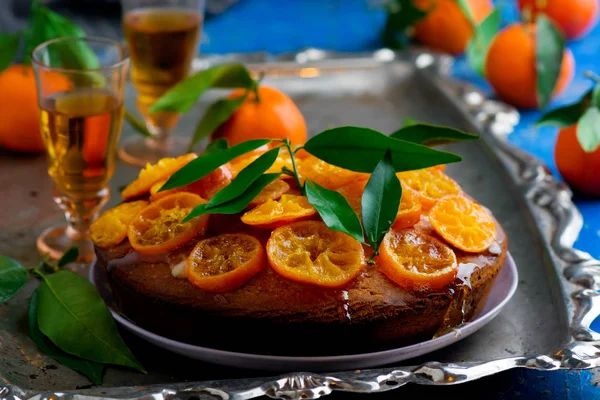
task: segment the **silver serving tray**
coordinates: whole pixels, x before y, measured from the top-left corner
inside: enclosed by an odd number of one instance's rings
[[[600,366],[600,334],[591,330],[590,325],[600,311],[600,261],[572,247],[582,225],[582,219],[571,200],[571,194],[567,187],[553,178],[541,161],[511,146],[505,139],[519,120],[518,112],[504,104],[489,99],[471,85],[454,81],[447,76],[452,59],[424,52],[395,53],[385,49],[367,54],[337,54],[312,49],[275,58],[265,54],[237,55],[196,60],[196,69],[224,61],[241,61],[266,74],[265,83],[278,86],[293,96],[307,118],[310,132],[318,132],[331,126],[360,124],[389,133],[397,128],[405,116],[479,132],[483,138],[476,142],[450,145],[448,149],[463,155],[464,162],[448,167],[449,173],[472,195],[492,210],[508,234],[510,250],[519,268],[520,284],[513,299],[495,320],[475,334],[449,347],[410,361],[408,365],[326,374],[294,372],[271,378],[261,378],[261,371],[235,370],[191,361],[163,351],[123,333],[126,340],[150,372],[143,375],[124,369],[108,368],[102,387],[91,387],[85,378],[40,353],[26,334],[26,302],[38,283],[32,282],[18,295],[0,308],[0,400],[35,399],[71,399],[78,400],[115,399],[196,400],[200,398],[245,399],[263,396],[286,399],[317,398],[336,391],[370,393],[392,390],[410,382],[425,385],[452,385],[471,381],[517,367],[541,370],[588,369]],[[31,264],[38,260],[34,245],[36,234],[62,218],[50,199],[52,184],[47,176],[45,160],[0,153],[0,222],[0,252]],[[109,205],[118,203],[117,189],[137,175],[137,169],[120,163],[111,184],[114,194]],[[190,132],[198,116],[191,113],[182,118],[180,130]],[[219,94],[211,93],[202,100],[200,111]],[[133,109],[133,92],[129,89],[127,103]],[[125,126],[123,135],[132,135],[131,129]]]

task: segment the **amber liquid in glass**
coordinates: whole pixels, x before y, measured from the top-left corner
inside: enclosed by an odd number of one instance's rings
[[[123,118],[123,106],[116,97],[105,89],[82,89],[74,91],[57,93],[45,98],[41,102],[41,129],[49,158],[49,174],[55,182],[59,190],[75,198],[83,198],[92,197],[106,186],[114,171],[115,155]]]
[[[196,50],[202,22],[201,13],[193,11],[170,9],[156,9],[150,8],[135,10],[127,13],[124,18],[124,32],[128,45],[132,62],[132,78],[134,85],[138,91],[138,108],[153,125],[160,127],[173,127],[177,121],[179,114],[164,112],[150,114],[149,109],[161,95],[188,75]]]

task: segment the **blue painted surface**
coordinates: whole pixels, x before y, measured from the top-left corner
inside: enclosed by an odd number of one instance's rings
[[[365,51],[382,47],[379,37],[386,16],[379,6],[379,0],[296,0],[276,1],[270,0],[242,0],[224,14],[210,19],[205,26],[205,36],[201,48],[202,53],[222,53],[264,51],[275,54],[312,47],[341,51]],[[542,373],[525,370],[512,371],[504,380],[504,384],[498,384],[498,379],[491,381],[488,394],[492,398],[548,398],[589,399],[600,398],[600,393],[592,381],[592,372],[564,372]],[[583,71],[590,70],[600,73],[600,24],[585,38],[568,44],[576,59],[576,76],[574,81],[563,95],[551,103],[550,108],[570,103],[580,97],[592,84],[583,77]],[[558,131],[553,128],[536,129],[531,126],[542,115],[537,111],[522,111],[520,124],[508,140],[545,161],[554,174],[558,175],[553,158],[553,151]],[[600,199],[576,198],[576,203],[584,217],[585,225],[575,246],[600,259]],[[491,93],[489,86],[470,69],[464,59],[458,59],[454,69],[455,77],[473,82]],[[506,23],[516,20],[517,10],[507,1],[503,1],[503,17]],[[600,332],[600,319],[595,324],[595,328]]]

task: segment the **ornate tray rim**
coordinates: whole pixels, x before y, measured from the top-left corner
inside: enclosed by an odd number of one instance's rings
[[[600,262],[588,254],[572,247],[583,225],[583,219],[572,201],[572,193],[566,185],[553,177],[542,161],[511,145],[506,138],[518,123],[519,115],[515,109],[503,103],[487,98],[484,93],[470,84],[454,81],[448,77],[453,58],[422,51],[398,53],[388,49],[380,49],[374,52],[345,54],[310,48],[299,52],[274,56],[264,53],[242,54],[200,58],[194,61],[194,70],[218,63],[236,61],[246,63],[254,70],[278,69],[298,75],[306,66],[307,78],[328,69],[374,68],[399,60],[412,62],[421,72],[438,81],[440,89],[482,133],[482,138],[500,158],[524,196],[553,262],[562,287],[566,310],[570,321],[570,340],[552,354],[526,355],[504,358],[483,362],[467,362],[449,363],[429,362],[416,366],[396,367],[327,374],[301,372],[286,374],[276,378],[243,380],[221,381],[156,385],[142,388],[138,387],[102,388],[102,396],[97,395],[97,389],[67,392],[28,394],[16,387],[0,386],[0,400],[96,400],[105,399],[140,400],[150,398],[161,400],[197,398],[204,393],[223,399],[239,400],[265,396],[283,399],[315,399],[337,391],[372,393],[388,391],[408,383],[428,385],[452,385],[468,382],[514,368],[526,368],[544,371],[600,368],[600,334],[591,329],[591,324],[600,312]],[[542,229],[540,222],[543,218],[551,221],[551,229]]]

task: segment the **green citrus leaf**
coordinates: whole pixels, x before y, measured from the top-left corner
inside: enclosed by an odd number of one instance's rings
[[[387,150],[371,175],[363,193],[361,202],[362,206],[362,219],[366,235],[370,245],[377,254],[381,242],[395,220],[399,207],[402,194],[402,190],[399,179],[397,178],[393,164],[391,151]]]
[[[271,142],[271,140],[265,139],[257,139],[243,142],[222,151],[203,155],[193,160],[172,175],[167,182],[163,185],[159,191],[167,190],[183,186],[196,181],[212,172],[217,168],[239,156],[254,150]]]
[[[550,101],[558,79],[561,67],[565,45],[565,40],[563,36],[549,19],[542,14],[537,17],[536,46],[537,95],[539,107],[544,108]]]
[[[26,284],[28,276],[27,270],[17,261],[8,257],[0,255],[0,304],[8,300],[12,297]]]
[[[9,66],[15,59],[18,50],[20,39],[20,34],[0,34],[0,72]]]
[[[224,64],[215,66],[199,72],[185,79],[166,92],[150,109],[151,112],[167,111],[185,113],[193,106],[201,95],[207,90],[211,88],[250,88],[255,84],[248,71],[243,64],[236,63],[231,64]]]
[[[415,122],[408,126],[403,127],[390,135],[392,138],[399,139],[409,142],[426,145],[449,143],[454,142],[475,140],[480,137],[477,135],[463,132],[459,130],[443,126],[439,126]]]
[[[596,84],[592,92],[591,102],[593,106],[600,109],[600,84]]]
[[[206,214],[236,214],[242,212],[248,205],[263,189],[281,176],[281,173],[271,173],[262,175],[258,178],[239,196],[227,202],[211,208],[207,208],[205,203],[196,207],[182,222],[183,223],[195,217]]]
[[[475,26],[473,37],[469,42],[466,51],[466,55],[470,66],[478,73],[482,76],[485,76],[485,61],[490,44],[500,29],[501,19],[501,15],[499,10],[496,7],[481,24]]]
[[[259,157],[239,172],[238,174],[231,183],[215,194],[205,206],[208,210],[214,207],[230,201],[240,196],[261,176],[271,167],[276,160],[279,154],[280,148],[278,147],[270,150]]]
[[[391,150],[394,167],[397,172],[424,168],[437,165],[457,162],[462,159],[457,155],[437,150],[421,145],[398,139],[394,139],[372,129],[357,127],[340,127],[325,131],[313,137],[306,142],[304,149],[311,154],[324,161],[337,166],[354,171],[369,173],[373,171],[383,157],[387,149]]]
[[[69,368],[81,373],[90,379],[94,384],[98,385],[102,383],[102,377],[104,370],[104,365],[91,361],[85,360],[67,353],[61,350],[55,345],[40,331],[38,323],[38,305],[39,289],[35,290],[30,299],[28,311],[28,318],[29,336],[36,344],[41,351]]]
[[[305,185],[306,195],[309,203],[314,206],[325,224],[331,229],[345,233],[349,235],[360,242],[364,242],[364,237],[363,232],[359,218],[346,199],[341,193],[325,188],[310,180],[306,180]]]
[[[139,120],[125,108],[124,109],[124,118],[130,125],[133,128],[135,132],[140,134],[145,137],[151,138],[153,136],[152,135],[148,130],[145,124]]]
[[[417,120],[410,117],[405,117],[407,118],[404,118],[402,126],[403,128],[419,124],[419,123]]]
[[[577,127],[577,136],[578,140],[585,152],[594,152],[600,145],[600,110],[595,107],[590,107],[584,114],[579,121]]]
[[[63,351],[81,358],[99,363],[120,365],[130,367],[145,372],[143,367],[135,358],[120,336],[115,323],[105,304],[92,284],[86,279],[70,271],[63,270],[53,274],[43,276],[43,281],[39,289],[38,316],[39,329],[57,346]]]
[[[57,262],[57,266],[60,268],[70,263],[77,261],[79,255],[79,251],[77,247],[72,247],[67,250]]]
[[[579,120],[590,106],[592,97],[592,90],[590,90],[577,102],[570,105],[555,109],[543,115],[535,124],[535,126],[555,126],[560,128],[572,125],[578,122]]]
[[[426,16],[427,12],[415,7],[412,0],[391,0],[386,4],[387,18],[382,34],[382,38],[384,45],[390,48],[397,49],[407,47],[409,40],[407,33],[408,28],[412,27],[418,21]]]
[[[476,23],[473,16],[470,8],[469,3],[467,0],[456,0],[463,13],[468,20],[472,27],[476,27]]]
[[[205,150],[205,154],[208,154],[220,152],[229,148],[229,146],[228,142],[226,138],[218,138],[208,144]]]
[[[231,99],[227,98],[218,100],[209,107],[204,115],[197,125],[192,139],[189,148],[191,150],[195,144],[202,139],[210,135],[222,124],[229,119],[241,104],[245,101],[247,95],[247,91],[245,95]]]

